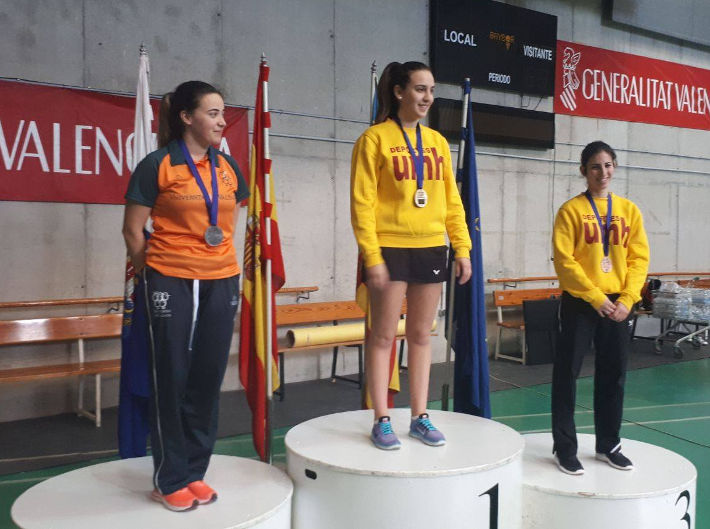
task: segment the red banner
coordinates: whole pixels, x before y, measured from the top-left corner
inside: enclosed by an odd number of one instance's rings
[[[87,90],[10,81],[0,81],[0,200],[52,202],[123,204],[131,167],[135,97],[94,92]],[[248,121],[246,108],[225,107],[227,125],[220,149],[235,157],[244,176],[248,177]],[[154,111],[153,132],[157,131],[159,103],[157,99],[151,101]]]
[[[639,122],[698,129],[710,130],[710,70],[558,40],[557,47],[554,113],[627,121]]]

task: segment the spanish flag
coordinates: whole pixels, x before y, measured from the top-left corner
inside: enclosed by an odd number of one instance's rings
[[[278,389],[278,353],[275,314],[275,294],[286,281],[278,227],[273,182],[266,138],[270,127],[270,115],[268,111],[267,83],[270,69],[262,59],[260,70],[254,114],[253,139],[251,154],[250,181],[243,267],[243,286],[239,351],[240,381],[245,389],[248,402],[252,412],[252,430],[254,446],[262,460],[266,459],[267,412],[265,371],[268,337],[271,336],[272,350],[272,389]],[[270,329],[268,325],[267,301],[270,297],[271,310]],[[268,261],[270,261],[270,288],[267,279]]]

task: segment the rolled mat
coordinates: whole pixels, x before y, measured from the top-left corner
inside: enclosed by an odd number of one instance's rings
[[[365,329],[364,322],[347,324],[316,327],[307,327],[288,330],[286,334],[287,343],[289,347],[301,347],[305,346],[356,341],[364,339],[364,335]],[[401,319],[398,323],[397,332],[398,337],[404,336],[405,330],[405,320]],[[436,319],[432,324],[432,331],[436,330]]]

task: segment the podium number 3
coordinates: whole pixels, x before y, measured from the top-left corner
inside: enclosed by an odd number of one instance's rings
[[[687,489],[680,494],[675,503],[677,505],[681,498],[685,498],[687,503],[686,504],[686,510],[684,516],[680,519],[686,522],[688,529],[692,528],[691,527],[691,517],[688,511],[690,504],[690,494]]]
[[[490,499],[489,510],[489,529],[498,529],[498,483],[485,492],[479,495],[479,497],[489,495]]]

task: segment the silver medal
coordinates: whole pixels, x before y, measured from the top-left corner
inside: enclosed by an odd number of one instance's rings
[[[222,229],[217,226],[209,226],[205,232],[204,237],[206,243],[210,246],[217,246],[222,243],[224,239],[224,235]]]
[[[416,191],[414,198],[414,202],[415,206],[422,208],[426,206],[428,202],[428,198],[427,193],[421,188]]]
[[[605,256],[601,261],[600,266],[601,266],[601,270],[605,273],[610,273],[612,270],[612,263],[609,257]]]

